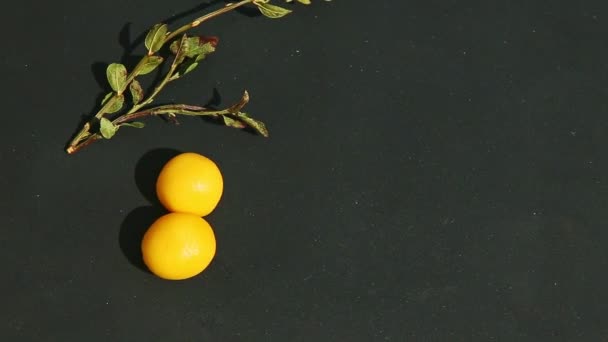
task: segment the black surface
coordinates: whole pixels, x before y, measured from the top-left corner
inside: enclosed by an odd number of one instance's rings
[[[0,248],[3,276],[0,338],[6,341],[608,341],[607,308],[608,128],[608,5],[603,1],[316,1],[312,7],[295,6],[292,16],[276,21],[235,12],[213,21],[196,32],[221,36],[218,50],[199,70],[169,87],[159,100],[205,104],[217,89],[223,105],[234,102],[246,87],[253,97],[248,110],[269,124],[270,140],[191,118],[178,127],[152,118],[144,130],[122,130],[114,140],[96,144],[71,157],[63,152],[66,142],[107,89],[99,75],[108,63],[141,53],[141,35],[153,24],[177,15],[176,26],[203,10],[197,1],[26,1],[14,2],[2,11],[3,52],[0,56],[2,133],[0,137],[2,239]],[[219,208],[209,217],[218,238],[218,256],[201,276],[184,282],[161,281],[145,271],[138,257],[138,241],[146,226],[161,214],[151,186],[161,163],[182,150],[205,154],[219,163],[225,178],[225,193]]]

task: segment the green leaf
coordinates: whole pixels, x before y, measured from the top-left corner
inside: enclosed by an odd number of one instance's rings
[[[201,37],[188,37],[183,43],[182,49],[185,56],[192,58],[196,58],[197,62],[205,58],[209,54],[214,52],[216,50],[212,42],[206,41]],[[180,47],[181,41],[177,40],[170,45],[170,49],[173,54],[177,54]]]
[[[138,104],[142,99],[144,97],[144,93],[143,89],[141,85],[138,80],[133,80],[131,84],[130,85],[130,92],[132,97],[132,101],[134,105]]]
[[[180,44],[180,40],[174,40],[170,45],[170,50],[174,55],[178,52]]]
[[[215,47],[209,42],[205,42],[199,37],[189,37],[187,43],[185,52],[186,56],[191,58],[196,57],[200,55],[206,55],[211,53],[215,51]]]
[[[197,67],[199,62],[205,58],[209,54],[215,51],[214,43],[210,42],[209,40],[202,37],[191,37],[187,38],[182,38],[181,43],[181,49],[177,48],[174,41],[171,48],[176,54],[176,63],[182,63],[175,75],[176,77],[180,77],[192,71]]]
[[[124,101],[124,95],[117,95],[116,99],[113,101],[112,105],[107,108],[106,107],[105,113],[110,113],[108,114],[114,113],[118,111],[123,107]]]
[[[200,39],[198,39],[200,38],[195,36],[193,37],[188,37],[185,42],[184,45],[183,49],[184,49],[183,53],[188,57],[193,57],[191,56],[197,55],[192,53],[192,51],[194,51],[198,48]]]
[[[261,135],[265,137],[269,137],[269,133],[264,123],[260,121],[254,119],[250,117],[245,113],[239,113],[238,115],[238,119]]]
[[[202,60],[208,55],[214,52],[215,52],[215,48],[212,44],[207,42],[201,45],[199,45],[197,49],[195,49],[190,57],[195,57],[196,62],[198,62]]]
[[[145,126],[146,125],[142,122],[132,122],[128,123],[124,123],[120,124],[121,127],[124,126],[136,128],[144,128]]]
[[[184,75],[190,72],[195,69],[198,65],[198,63],[196,62],[192,62],[194,63],[189,64],[185,71],[184,70]]]
[[[102,117],[100,121],[100,132],[104,139],[110,139],[114,136],[117,131],[119,127],[113,124],[111,121],[104,117]]]
[[[223,119],[225,125],[229,127],[238,128],[245,128],[246,126],[245,124],[240,121],[233,119],[228,116],[224,115],[222,115],[222,119]]]
[[[185,55],[191,43],[191,37],[188,37],[185,33],[178,42],[178,47],[176,51],[176,55],[181,55],[185,57]]]
[[[144,59],[142,67],[139,70],[138,74],[142,75],[147,74],[151,72],[157,68],[163,61],[164,59],[160,56],[145,56]]]
[[[117,63],[113,63],[108,66],[106,72],[107,78],[110,85],[113,90],[119,94],[123,92],[126,86],[127,75],[127,71],[124,65]]]
[[[105,105],[110,98],[116,93],[113,92],[108,93],[106,96],[105,96],[101,102],[102,107],[104,105]]]
[[[158,51],[163,46],[166,35],[168,31],[168,28],[166,24],[156,24],[148,33],[145,39],[145,45],[149,52],[150,55]]]
[[[189,58],[179,66],[179,69],[175,72],[175,77],[178,78],[194,70],[198,65],[198,63],[193,59]]]
[[[306,5],[310,5],[311,4],[310,0],[296,0],[299,2]]]
[[[184,34],[179,41],[179,42],[175,51],[175,58],[173,62],[173,65],[178,65],[182,63],[186,57],[185,52],[187,51],[189,42],[188,38],[186,34]]]
[[[280,18],[292,12],[293,11],[278,6],[267,3],[263,3],[258,1],[254,2],[257,6],[261,13],[265,16],[269,18],[275,19],[276,18]]]
[[[204,54],[200,54],[194,58],[194,61],[198,63],[199,62],[205,59],[207,55],[207,54],[202,53]]]

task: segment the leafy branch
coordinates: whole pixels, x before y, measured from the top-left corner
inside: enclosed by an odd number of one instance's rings
[[[207,56],[215,51],[218,41],[216,37],[188,36],[186,32],[211,19],[245,5],[254,5],[265,16],[271,18],[280,18],[290,13],[291,10],[271,4],[269,0],[243,0],[224,6],[170,32],[167,25],[162,23],[154,25],[146,35],[145,42],[147,53],[130,71],[121,63],[112,63],[107,67],[106,74],[109,85],[112,91],[105,96],[97,113],[87,122],[82,127],[69,143],[65,152],[72,154],[98,140],[112,138],[121,127],[143,128],[145,123],[136,120],[151,116],[165,116],[170,122],[177,123],[177,115],[194,116],[208,116],[218,118],[226,126],[236,128],[248,128],[265,137],[269,134],[264,123],[251,117],[241,109],[249,102],[249,93],[245,91],[240,101],[225,109],[218,110],[192,105],[174,104],[151,107],[158,94],[170,83],[193,71]],[[169,69],[159,82],[147,96],[137,78],[152,72],[167,61],[158,53],[167,46],[173,56]],[[131,106],[128,110],[124,107],[129,96]],[[309,4],[310,0],[296,0],[303,4]]]

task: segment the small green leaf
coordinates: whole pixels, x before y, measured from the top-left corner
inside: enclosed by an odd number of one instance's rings
[[[121,127],[124,126],[136,128],[144,128],[145,126],[146,125],[142,122],[132,122],[128,123],[124,123],[120,124]]]
[[[164,59],[160,56],[145,56],[144,59],[143,64],[138,73],[138,74],[142,75],[147,74],[151,72],[157,68],[163,61]]]
[[[170,45],[170,49],[173,54],[177,55],[180,50],[180,43],[182,47],[181,52],[185,57],[194,58],[196,62],[203,60],[207,55],[214,52],[215,48],[212,42],[206,41],[201,37],[189,37],[184,40],[175,41]]]
[[[264,123],[260,121],[254,119],[250,117],[245,113],[239,113],[238,115],[238,119],[261,135],[265,137],[269,137],[269,133]]]
[[[177,78],[181,77],[195,69],[198,65],[199,64],[193,60],[195,59],[188,59],[179,66],[179,69],[175,72],[174,77]]]
[[[118,111],[123,107],[124,101],[124,95],[117,95],[116,99],[113,102],[107,109],[106,107],[105,113],[110,113],[108,114],[114,113]]]
[[[124,65],[117,63],[113,63],[108,66],[106,72],[107,78],[110,85],[113,90],[119,94],[123,92],[126,86],[127,75],[127,71]]]
[[[180,44],[180,40],[174,40],[170,45],[170,50],[174,55],[178,52]]]
[[[184,34],[179,41],[179,46],[177,52],[177,54],[180,54],[185,55],[185,53],[188,49],[188,45],[190,44],[190,37],[186,34]]]
[[[162,47],[164,43],[165,37],[168,31],[168,28],[166,24],[156,24],[148,33],[145,39],[145,45],[149,52],[150,55],[158,51]]]
[[[215,52],[215,47],[210,43],[205,43],[199,46],[193,53],[190,57],[195,57],[197,62],[202,60],[208,55],[214,52]]]
[[[144,93],[143,89],[141,85],[138,80],[133,80],[131,84],[130,85],[130,92],[132,97],[132,101],[134,105],[139,103],[142,99],[144,97]]]
[[[198,65],[199,64],[195,62],[188,65],[188,66],[184,72],[184,75],[190,72],[195,69]]]
[[[110,98],[116,93],[113,92],[108,93],[106,96],[105,96],[101,102],[102,107],[104,105],[105,105]]]
[[[296,0],[299,2],[306,5],[310,5],[311,4],[310,0]]]
[[[173,62],[175,66],[179,65],[183,62],[186,57],[185,53],[187,52],[189,42],[188,38],[186,34],[184,34],[179,41],[179,42],[175,51],[175,58]]]
[[[207,55],[207,54],[202,53],[204,54],[200,54],[194,58],[194,61],[198,63],[199,62],[205,59]]]
[[[188,38],[188,42],[186,46],[186,50],[185,52],[186,56],[191,58],[196,57],[200,55],[206,55],[211,53],[215,51],[215,47],[209,42],[205,42],[199,37],[192,37]]]
[[[276,18],[280,18],[292,12],[293,11],[278,6],[267,3],[263,3],[258,1],[254,2],[257,6],[261,13],[265,16],[269,18],[275,19]]]
[[[119,127],[113,124],[111,121],[104,117],[102,117],[100,121],[100,132],[104,139],[110,139],[114,136],[117,131]]]
[[[197,55],[192,53],[194,51],[198,48],[199,44],[199,37],[193,36],[195,37],[188,37],[185,42],[184,49],[184,53],[187,57],[191,57],[195,55]]]
[[[246,126],[245,124],[240,121],[233,119],[228,116],[224,115],[222,115],[222,119],[223,119],[225,125],[229,127],[238,128],[245,128]]]

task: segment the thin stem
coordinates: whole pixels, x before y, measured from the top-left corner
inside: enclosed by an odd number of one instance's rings
[[[137,77],[140,71],[143,67],[147,58],[150,58],[150,56],[144,56],[138,63],[134,69],[132,71],[127,77],[125,89],[127,89],[132,81]]]
[[[89,135],[86,139],[82,140],[77,144],[73,146],[69,146],[66,150],[68,154],[72,154],[77,152],[81,149],[89,145],[95,141],[101,139],[102,137],[98,134]]]
[[[171,69],[165,76],[159,85],[155,87],[155,88],[151,94],[149,95],[147,99],[138,104],[133,106],[126,115],[137,112],[138,111],[143,107],[153,102],[155,96],[164,88],[166,84],[170,82],[170,79],[174,70],[173,66]]]
[[[160,106],[133,113],[126,114],[119,117],[112,121],[113,125],[118,125],[149,116],[153,116],[169,114],[177,114],[191,116],[204,116],[225,115],[234,114],[230,108],[219,110],[209,110],[204,107],[190,105],[181,104],[177,105],[168,105]],[[81,149],[102,138],[100,134],[95,133],[82,138],[76,145],[67,147],[67,153],[72,154],[77,152]]]
[[[186,36],[184,35],[181,40],[179,49],[176,54],[172,63],[169,70],[159,85],[157,85],[151,94],[144,100],[140,103],[133,106],[127,115],[138,111],[138,110],[154,101],[154,99],[160,92],[170,81],[174,80],[173,77],[176,69],[179,63],[179,60],[182,59],[183,54],[182,50],[185,44]]]
[[[112,123],[117,125],[137,119],[142,117],[149,116],[153,115],[166,114],[183,111],[201,112],[206,110],[206,108],[198,106],[186,105],[165,105],[137,112],[126,114],[115,119]],[[214,113],[214,111],[207,111],[210,113]]]
[[[196,19],[190,23],[183,26],[172,32],[166,37],[165,42],[167,42],[179,35],[193,28],[198,26],[202,23],[213,18],[222,14],[230,11],[242,6],[253,2],[255,0],[243,0],[236,3],[230,4],[222,8],[215,11],[202,16]]]

